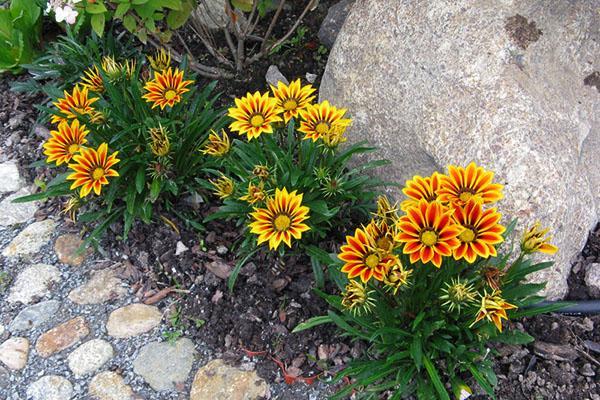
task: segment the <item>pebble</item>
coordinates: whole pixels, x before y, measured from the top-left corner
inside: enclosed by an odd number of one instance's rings
[[[75,375],[77,377],[81,377],[97,370],[114,357],[114,353],[112,345],[106,341],[101,339],[93,339],[84,343],[72,352],[68,357],[68,365],[70,369]]]
[[[189,248],[182,243],[184,242],[178,241],[176,244],[176,248],[175,255],[178,256],[189,250]]]
[[[21,271],[15,280],[14,284],[11,288],[7,300],[9,303],[20,302],[27,304],[31,303],[35,298],[42,297],[49,292],[49,286],[53,283],[61,282],[60,272],[57,267],[45,264],[34,264]]]
[[[590,377],[594,377],[596,374],[592,367],[590,363],[585,363],[582,367],[580,371],[580,372],[583,376]]]
[[[162,316],[157,307],[139,303],[135,303],[118,309],[112,312],[109,316],[106,327],[109,335],[118,338],[125,338],[139,335],[149,331],[160,324]]]
[[[84,284],[72,290],[68,296],[70,300],[78,304],[99,304],[111,300],[123,297],[127,293],[127,289],[123,286],[123,282],[117,278],[114,271],[109,268],[93,272],[89,280]]]
[[[307,72],[306,75],[306,80],[311,84],[315,82],[318,75],[311,73]]]
[[[190,396],[190,400],[254,400],[266,396],[268,392],[268,387],[265,381],[257,375],[255,371],[243,371],[237,368],[229,366],[220,359],[215,359],[198,370],[193,381]]]
[[[265,78],[268,84],[278,87],[278,82],[281,82],[280,81],[286,85],[289,85],[289,82],[285,76],[284,76],[276,65],[270,65],[267,70]]]
[[[158,391],[173,389],[177,383],[184,383],[187,379],[190,372],[197,353],[193,342],[189,338],[178,339],[177,343],[157,342],[149,343],[142,348],[139,355],[134,361],[133,365],[135,373],[143,377],[146,382],[154,389]]]
[[[65,234],[58,237],[55,241],[54,250],[60,262],[75,267],[81,265],[85,258],[86,253],[88,249],[85,250],[80,253],[78,251],[83,242],[79,235],[73,234]]]
[[[27,338],[19,337],[12,337],[0,345],[0,361],[7,367],[12,370],[19,370],[24,368],[27,363],[29,351],[29,341]]]
[[[22,188],[17,192],[10,195],[3,199],[0,203],[0,209],[3,213],[0,213],[0,226],[8,226],[23,223],[33,218],[38,206],[36,202],[13,203],[14,199],[31,194],[31,192],[26,188]]]
[[[17,165],[16,161],[8,161],[0,164],[0,193],[13,192],[19,190],[23,186],[23,182],[20,176]]]
[[[47,220],[35,222],[24,229],[14,238],[8,246],[4,248],[2,254],[7,257],[28,256],[39,252],[42,246],[49,242],[56,225],[53,220],[47,219]]]
[[[600,299],[600,263],[590,263],[586,268],[585,281],[590,297],[597,299]]]
[[[59,309],[61,303],[56,300],[48,300],[30,306],[22,310],[14,319],[9,326],[8,329],[13,333],[24,331],[36,328],[51,318]]]
[[[36,343],[36,351],[41,357],[46,358],[54,354],[72,346],[88,335],[90,332],[87,324],[84,318],[80,316],[68,321],[51,329],[39,337]]]
[[[61,376],[53,375],[48,375],[42,377],[28,386],[27,391],[27,400],[70,400],[73,395],[73,386],[67,379]]]
[[[228,249],[227,247],[223,245],[220,245],[216,247],[217,254],[222,255],[226,255],[228,253]]]
[[[98,400],[134,400],[134,393],[129,385],[125,384],[124,380],[118,373],[110,371],[106,371],[98,374],[90,381],[88,392],[90,396]]]

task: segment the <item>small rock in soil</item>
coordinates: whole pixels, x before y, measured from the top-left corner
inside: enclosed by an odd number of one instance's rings
[[[22,369],[26,366],[29,352],[29,340],[21,337],[12,337],[0,345],[0,361],[7,367],[12,370],[18,370]]]
[[[184,242],[178,241],[176,244],[176,246],[175,255],[178,256],[190,249],[182,243]]]
[[[592,263],[587,266],[585,276],[585,281],[590,297],[596,299],[600,299],[600,263]]]
[[[117,309],[110,314],[106,327],[109,335],[118,338],[125,338],[139,335],[149,331],[160,324],[162,316],[157,307],[153,306],[136,303]]]
[[[578,358],[578,354],[576,350],[570,346],[564,345],[560,345],[539,341],[534,342],[534,352],[541,357],[549,360],[562,361],[573,361]]]
[[[214,261],[209,263],[205,263],[206,268],[213,274],[222,279],[227,279],[231,273],[232,267],[228,264],[222,261]]]
[[[223,245],[218,245],[216,251],[217,249],[217,254],[218,254],[222,256],[228,253],[228,249],[227,247]]]
[[[284,76],[276,65],[271,65],[268,69],[265,78],[268,84],[278,87],[278,82],[281,82],[280,81],[286,85],[289,85],[289,82],[285,76]]]
[[[226,400],[235,399],[254,400],[266,396],[268,392],[268,386],[264,380],[258,377],[255,371],[243,371],[237,368],[229,366],[220,359],[216,359],[199,369],[194,378],[190,395],[190,400],[204,400],[208,399],[217,400]]]
[[[61,376],[53,375],[43,376],[43,377],[29,385],[27,389],[27,398],[31,400],[66,400],[71,399],[73,391],[73,386],[67,379]]]
[[[69,295],[70,300],[78,304],[97,304],[122,297],[127,293],[127,289],[123,285],[122,281],[116,277],[115,272],[111,269],[107,268],[99,271],[95,271],[87,283],[71,291]]]
[[[583,376],[590,377],[594,377],[596,374],[592,367],[590,363],[585,363],[582,367],[580,371],[580,372]]]
[[[306,72],[306,80],[311,84],[315,82],[318,75]]]

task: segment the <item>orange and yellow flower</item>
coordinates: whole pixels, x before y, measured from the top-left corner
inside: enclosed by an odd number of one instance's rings
[[[409,281],[408,280],[414,271],[410,269],[405,269],[401,263],[396,263],[398,264],[393,265],[384,278],[384,282],[386,289],[392,291],[395,296],[400,289],[409,285]]]
[[[298,111],[303,120],[298,131],[305,134],[304,139],[311,139],[315,141],[327,134],[332,130],[338,132],[342,132],[351,124],[351,119],[343,118],[347,110],[345,109],[339,109],[330,105],[328,101],[317,104],[308,104],[305,109]]]
[[[108,144],[102,143],[97,150],[92,148],[81,148],[80,153],[73,157],[74,163],[68,165],[74,172],[66,177],[67,180],[75,180],[70,188],[72,190],[81,187],[80,192],[80,197],[86,197],[93,189],[97,196],[100,195],[102,185],[108,185],[108,177],[119,177],[117,171],[111,168],[121,160],[116,158],[118,151],[108,156]]]
[[[399,232],[396,237],[396,241],[404,243],[403,253],[409,255],[410,262],[414,263],[419,260],[423,263],[431,262],[439,268],[442,262],[442,257],[451,256],[454,249],[460,245],[458,237],[462,230],[460,226],[456,225],[452,219],[453,210],[446,208],[438,202],[429,203],[425,200],[420,200],[418,206],[407,209],[405,216],[401,217],[398,223]]]
[[[383,252],[391,252],[396,245],[395,238],[395,232],[393,227],[388,224],[385,220],[372,220],[369,224],[365,226],[365,231],[370,237],[377,248]]]
[[[345,288],[345,290],[342,294],[342,298],[341,303],[343,307],[354,315],[361,316],[369,313],[375,305],[375,302],[371,296],[376,292],[373,290],[369,290],[365,283],[351,279]]]
[[[213,193],[221,199],[224,199],[229,197],[233,194],[235,187],[234,183],[232,179],[224,175],[221,176],[221,177],[215,180],[208,180],[213,185],[214,189]]]
[[[371,236],[363,229],[357,228],[353,236],[346,236],[346,244],[341,247],[338,258],[346,263],[342,267],[341,271],[347,274],[350,279],[354,278],[359,276],[364,283],[368,282],[372,277],[382,282],[392,266],[400,262],[398,257],[388,252],[384,252],[379,249]]]
[[[477,166],[473,161],[466,168],[450,165],[448,168],[448,174],[441,177],[440,188],[437,193],[440,201],[447,202],[460,206],[463,206],[472,198],[485,204],[496,202],[503,197],[502,190],[503,186],[492,182],[494,177],[494,173]]]
[[[59,98],[57,102],[52,104],[57,107],[60,114],[58,115],[54,114],[51,118],[51,123],[57,123],[71,119],[75,119],[80,115],[84,115],[86,114],[91,115],[95,110],[91,105],[99,99],[97,98],[88,98],[88,88],[80,89],[78,83],[74,88],[72,94],[71,94],[64,90],[64,98]]]
[[[93,66],[84,71],[84,74],[81,79],[82,81],[82,87],[96,93],[100,93],[104,92],[105,88],[104,86],[104,82],[97,66],[93,64]]]
[[[159,126],[157,127],[150,128],[148,132],[150,137],[150,141],[149,146],[153,154],[158,157],[164,157],[169,153],[170,149],[170,143],[169,134],[167,130],[159,122]]]
[[[182,100],[182,95],[190,90],[187,86],[193,84],[194,80],[183,80],[184,72],[177,68],[173,69],[169,67],[164,72],[156,72],[153,79],[147,82],[143,88],[148,92],[141,97],[152,104],[152,109],[159,107],[163,109],[167,106],[172,107]]]
[[[548,236],[549,228],[545,229],[541,229],[539,222],[536,222],[533,226],[524,233],[521,242],[521,250],[528,255],[534,252],[539,252],[551,255],[556,253],[559,250],[556,246],[549,243],[553,236]]]
[[[70,123],[66,121],[59,122],[58,129],[50,131],[51,137],[43,145],[44,153],[47,157],[47,163],[55,162],[57,166],[69,162],[75,154],[79,152],[82,145],[88,142],[86,137],[89,132],[84,125],[80,125],[79,121],[75,119]]]
[[[303,109],[315,99],[315,96],[311,96],[316,90],[311,85],[301,86],[300,78],[298,79],[287,85],[280,81],[278,83],[277,88],[271,85],[271,89],[275,98],[277,99],[277,104],[283,111],[284,120],[286,124],[293,118],[297,118],[299,111]]]
[[[245,97],[235,99],[236,107],[228,108],[228,116],[235,120],[228,126],[232,131],[237,132],[241,135],[247,134],[248,140],[257,138],[263,133],[273,133],[272,123],[283,121],[279,114],[283,111],[277,104],[277,99],[270,97],[268,93],[260,94],[258,91],[253,94],[248,93]]]
[[[255,221],[249,224],[250,232],[258,235],[258,245],[268,241],[270,249],[277,249],[282,241],[289,247],[291,247],[291,239],[300,240],[302,233],[310,230],[309,226],[304,223],[309,217],[309,208],[302,205],[303,194],[298,194],[294,191],[289,193],[286,188],[280,189],[277,188],[274,197],[267,200],[266,204],[266,208],[255,208],[253,213],[249,213]]]
[[[507,310],[519,308],[518,307],[505,301],[501,296],[501,291],[494,291],[490,294],[484,291],[484,295],[481,296],[481,303],[480,308],[473,323],[470,325],[471,327],[481,320],[485,318],[489,321],[493,322],[497,329],[502,333],[502,319],[509,320],[506,311]]]
[[[422,177],[418,175],[414,176],[411,180],[406,181],[405,186],[401,191],[409,198],[402,202],[400,206],[403,211],[405,211],[411,207],[417,206],[420,200],[423,199],[428,202],[432,202],[438,199],[437,191],[439,190],[442,175],[436,172],[434,172],[430,177]]]
[[[238,199],[248,202],[249,204],[253,204],[264,201],[266,197],[266,194],[264,188],[264,183],[262,180],[258,185],[254,185],[251,181],[248,187],[247,194]]]
[[[506,229],[504,226],[500,225],[501,215],[495,208],[484,210],[481,203],[477,202],[475,199],[471,199],[464,207],[455,207],[455,211],[453,216],[454,220],[462,229],[458,237],[460,244],[453,252],[453,255],[456,260],[464,259],[470,263],[474,263],[477,257],[486,258],[497,255],[495,246],[503,242],[502,234]]]
[[[204,144],[200,150],[201,153],[215,157],[222,157],[228,153],[231,147],[230,142],[230,138],[223,128],[220,136],[212,129],[207,140]]]
[[[170,50],[166,50],[163,48],[158,49],[154,56],[147,55],[147,59],[152,69],[157,72],[162,72],[171,66],[171,55]]]

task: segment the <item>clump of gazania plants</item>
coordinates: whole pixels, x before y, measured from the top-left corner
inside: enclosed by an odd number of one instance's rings
[[[377,161],[350,168],[348,163],[355,154],[374,151],[363,142],[341,148],[340,144],[346,142],[346,129],[351,123],[344,110],[325,102],[315,103],[315,89],[296,80],[287,85],[280,81],[277,87],[271,86],[271,92],[249,94],[235,100],[235,106],[229,109],[230,132],[212,133],[202,151],[214,157],[216,166],[210,188],[223,200],[223,207],[207,219],[225,218],[232,219],[245,228],[244,240],[240,245],[240,262],[230,277],[230,288],[237,277],[237,272],[248,256],[263,248],[273,251],[280,261],[289,253],[310,254],[317,285],[322,286],[324,279],[320,261],[328,259],[328,254],[318,247],[319,242],[339,231],[339,227],[357,221],[368,219],[375,196],[374,189],[380,182],[363,174],[369,168],[385,165],[385,161]]]
[[[296,332],[324,323],[335,323],[347,337],[368,342],[368,347],[363,359],[353,361],[337,376],[338,380],[348,376],[352,381],[333,398],[343,398],[354,391],[357,397],[376,398],[382,392],[399,399],[414,393],[420,399],[450,399],[452,394],[458,399],[465,399],[472,391],[466,383],[474,379],[492,398],[497,380],[492,369],[492,361],[486,343],[493,341],[512,343],[526,343],[534,339],[522,331],[507,329],[511,319],[554,310],[554,306],[531,309],[527,307],[542,300],[538,293],[545,285],[523,282],[527,275],[548,267],[552,263],[534,263],[528,256],[535,252],[554,253],[558,249],[549,243],[548,231],[536,224],[524,234],[517,254],[506,242],[516,224],[503,225],[501,215],[492,204],[502,199],[502,186],[493,182],[493,174],[472,163],[465,168],[450,166],[446,175],[435,173],[428,177],[416,176],[407,182],[403,192],[408,198],[399,205],[390,203],[386,197],[379,197],[377,212],[367,225],[356,228],[346,239],[329,270],[342,292],[339,296],[318,292],[333,308],[327,315],[316,317],[298,326]]]
[[[214,98],[210,94],[214,84],[197,91],[193,78],[186,75],[186,66],[173,67],[169,53],[162,51],[148,58],[148,66],[140,60],[129,59],[119,63],[114,57],[104,57],[91,65],[72,89],[53,102],[53,107],[45,109],[54,125],[50,137],[43,146],[47,163],[60,167],[66,166],[66,172],[58,174],[41,193],[19,199],[23,201],[66,195],[65,211],[73,218],[83,222],[99,221],[89,238],[93,240],[114,221],[123,221],[125,237],[136,219],[148,222],[162,209],[169,208],[172,200],[201,188],[197,182],[208,158],[199,151],[212,130],[219,128],[223,119],[221,113],[213,109]]]

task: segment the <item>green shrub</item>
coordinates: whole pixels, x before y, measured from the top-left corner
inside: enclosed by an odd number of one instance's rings
[[[42,10],[37,1],[27,0],[12,0],[7,8],[0,8],[0,73],[8,71],[16,73],[21,71],[21,65],[30,62],[36,54],[41,30]]]

